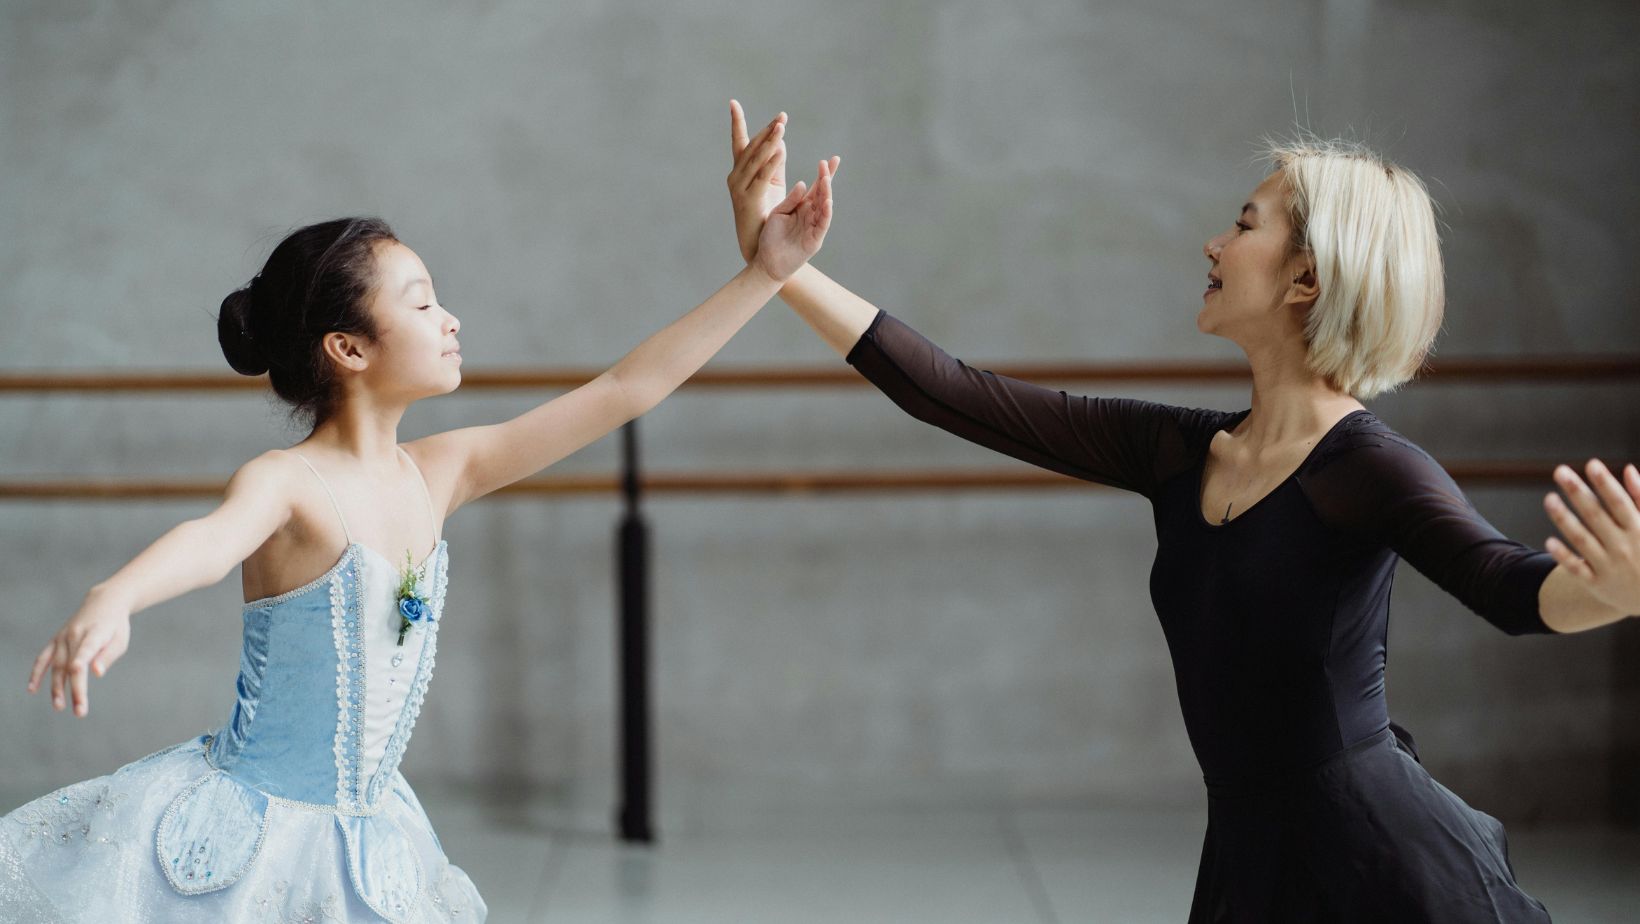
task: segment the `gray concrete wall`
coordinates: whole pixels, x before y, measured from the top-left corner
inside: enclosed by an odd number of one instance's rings
[[[1443,205],[1451,301],[1441,356],[1640,351],[1634,280],[1639,13],[1627,3],[1066,3],[626,4],[314,5],[308,10],[190,2],[12,2],[0,21],[0,369],[224,370],[211,320],[221,296],[247,279],[286,228],[343,213],[383,214],[434,270],[443,300],[461,316],[468,368],[607,363],[738,269],[724,194],[726,98],[736,94],[759,120],[785,107],[795,162],[843,153],[836,224],[818,265],[961,355],[990,360],[1235,359],[1234,347],[1194,331],[1207,237],[1226,225],[1259,176],[1253,141],[1302,119],[1322,133],[1352,129],[1426,177]],[[1144,580],[1154,546],[1142,499],[1094,490],[1083,493],[849,498],[660,500],[654,503],[658,770],[668,811],[701,794],[1192,803],[1202,797]],[[606,803],[613,757],[612,499],[485,501],[451,518],[452,582],[438,672],[405,769],[417,784],[547,787],[592,807]],[[0,776],[15,791],[93,775],[220,723],[231,706],[238,640],[237,580],[141,612],[129,656],[94,687],[92,716],[76,722],[21,693],[29,660],[92,585],[202,503],[7,503],[1,511]],[[1388,695],[1437,776],[1480,807],[1512,819],[1585,819],[1612,811],[1620,766],[1634,754],[1633,634],[1507,639],[1404,567],[1396,589]],[[683,393],[644,421],[649,465],[676,470],[1011,464],[908,420],[874,392]],[[299,438],[261,397],[54,396],[0,399],[3,476],[226,475],[252,454]],[[1442,458],[1640,456],[1633,383],[1577,386],[1415,386],[1372,407]],[[777,303],[725,351],[724,364],[835,363],[832,355]],[[542,395],[461,393],[413,409],[404,438],[520,413]],[[1507,533],[1537,545],[1550,533],[1535,490],[1475,489],[1475,503]],[[1132,394],[1231,409],[1246,405],[1235,388],[1124,389]],[[562,464],[562,471],[609,471],[616,459],[609,439]]]

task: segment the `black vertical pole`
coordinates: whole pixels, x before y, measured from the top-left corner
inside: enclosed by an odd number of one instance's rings
[[[651,814],[651,793],[649,659],[648,527],[640,514],[641,484],[639,474],[636,421],[622,427],[622,495],[625,504],[617,535],[619,628],[620,742],[619,766],[620,788],[617,822],[620,838],[625,842],[651,843],[655,840]]]

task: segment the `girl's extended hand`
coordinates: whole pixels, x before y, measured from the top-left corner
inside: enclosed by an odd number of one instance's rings
[[[727,179],[736,227],[737,238],[743,259],[750,264],[756,255],[760,233],[768,216],[786,197],[784,168],[786,157],[784,138],[786,114],[781,112],[753,138],[749,139],[743,110],[737,101],[730,100],[732,165]],[[840,164],[840,158],[833,156],[828,163],[829,173],[834,177]]]
[[[1545,546],[1561,566],[1584,583],[1594,597],[1628,615],[1640,614],[1640,512],[1636,505],[1640,500],[1640,472],[1632,463],[1624,468],[1622,483],[1601,461],[1592,458],[1585,468],[1590,482],[1586,484],[1570,466],[1558,465],[1553,476],[1570,503],[1553,492],[1544,497],[1544,507],[1565,541],[1550,537]]]
[[[27,687],[29,694],[36,692],[45,673],[51,671],[52,704],[60,712],[68,704],[67,693],[71,692],[74,711],[78,717],[88,713],[87,669],[94,670],[99,678],[127,649],[130,636],[130,608],[93,593],[89,595],[74,616],[68,620],[36,658]]]
[[[820,249],[832,216],[831,177],[829,163],[821,160],[814,185],[808,188],[801,181],[795,185],[785,199],[771,211],[761,231],[753,264],[775,280],[784,281]]]

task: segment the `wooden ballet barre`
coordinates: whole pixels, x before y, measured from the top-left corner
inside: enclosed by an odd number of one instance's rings
[[[1525,358],[1446,358],[1425,368],[1419,379],[1441,382],[1486,381],[1563,381],[1596,382],[1640,378],[1640,356],[1565,356]],[[254,391],[267,389],[267,377],[210,373],[118,372],[0,373],[0,394],[42,392]],[[1248,368],[1242,362],[1121,362],[1097,363],[1009,363],[975,366],[1023,380],[1062,383],[1125,382],[1197,383],[1248,380]],[[688,387],[857,387],[869,384],[856,371],[841,364],[804,367],[706,367],[685,383]],[[564,368],[473,370],[463,374],[463,389],[571,389],[593,379],[602,369]]]
[[[1039,469],[1024,468],[1017,470],[986,469],[775,472],[655,473],[643,476],[639,483],[645,495],[788,495],[793,494],[1102,488],[1097,484]],[[227,482],[215,480],[82,480],[0,481],[0,500],[92,500],[221,497]],[[1501,460],[1497,461],[1458,461],[1445,466],[1456,480],[1470,484],[1551,487],[1552,461]],[[619,475],[559,475],[527,479],[488,495],[573,496],[616,494],[620,489]]]

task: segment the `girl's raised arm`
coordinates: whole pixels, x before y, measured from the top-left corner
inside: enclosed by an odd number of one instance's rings
[[[758,258],[706,301],[644,341],[593,381],[506,422],[443,432],[414,442],[419,457],[447,473],[454,485],[447,514],[467,502],[533,474],[650,410],[692,375],[736,333],[822,245],[832,214],[830,169],[823,163],[812,188],[800,182],[775,209],[761,234]]]
[[[220,581],[287,522],[291,514],[290,462],[271,451],[247,462],[230,478],[222,504],[206,516],[181,523],[163,535],[114,574],[91,589],[74,615],[65,623],[36,657],[26,688],[34,694],[49,671],[53,706],[60,711],[72,701],[76,716],[88,714],[87,669],[101,677],[127,649],[130,636],[130,615],[148,607]]]

